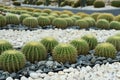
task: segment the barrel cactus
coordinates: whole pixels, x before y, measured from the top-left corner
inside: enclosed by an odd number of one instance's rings
[[[72,18],[64,18],[67,22],[67,26],[70,27],[68,26],[73,26],[74,23],[73,22]]]
[[[6,18],[2,15],[0,15],[0,27],[4,27],[6,24]]]
[[[10,73],[15,72],[16,72],[20,70],[20,69],[24,67],[26,62],[25,55],[19,51],[15,50],[8,50],[4,52],[3,52],[0,57],[0,63],[1,69],[3,69],[5,71],[12,72]]]
[[[13,49],[13,47],[8,41],[4,40],[0,40],[0,54],[5,51],[8,50]]]
[[[49,20],[50,18],[50,22],[52,25],[52,22],[56,17],[52,15],[48,16]]]
[[[50,14],[52,11],[51,9],[43,9],[44,10],[41,12],[46,13]]]
[[[92,13],[91,15],[92,19],[93,17],[95,21],[97,21],[97,17],[102,13]]]
[[[63,18],[57,18],[53,20],[52,25],[56,27],[57,28],[66,28],[67,26],[67,21]]]
[[[31,28],[33,28],[37,27],[38,23],[38,20],[34,17],[28,17],[23,20],[23,25],[27,26]]]
[[[67,14],[62,14],[61,13],[60,18],[66,18],[71,17]]]
[[[92,35],[90,33],[89,35],[85,35],[81,38],[84,39],[86,42],[87,40],[88,46],[89,44],[89,49],[92,50],[95,48],[98,43],[97,39],[95,39],[97,38]]]
[[[64,43],[60,43],[62,44],[58,44],[53,50],[53,54],[52,52],[53,59],[59,62],[65,63],[65,62],[69,61],[69,63],[75,63],[77,59],[77,51],[75,47],[74,47],[70,44]]]
[[[94,19],[90,17],[85,17],[84,20],[88,22],[89,26],[90,27],[94,27],[95,25],[96,24]]]
[[[114,45],[117,51],[120,51],[120,37],[118,36],[114,36],[110,37],[105,41],[108,42]]]
[[[42,39],[41,42],[46,48],[47,50],[47,52],[52,52],[52,51],[57,44],[58,46],[58,41],[52,37],[46,37]]]
[[[69,43],[71,44],[77,49],[78,55],[87,55],[89,50],[89,46],[87,42],[85,40],[81,39],[77,39],[73,40]]]
[[[120,22],[116,21],[112,21],[110,24],[110,29],[113,29],[120,30]]]
[[[19,20],[18,16],[14,14],[10,14],[6,15],[6,22],[7,24],[11,24],[18,25],[20,21]]]
[[[33,42],[29,42],[25,44],[22,48],[23,55],[24,53],[25,55],[27,60],[31,62],[31,63],[35,63],[33,62],[38,61],[46,59],[47,55],[47,52],[44,46],[42,46],[44,45],[39,42],[31,41]]]
[[[77,15],[72,15],[74,16],[70,16],[78,20],[82,18],[81,17]]]
[[[116,16],[115,16],[114,20],[120,22],[120,15]]]
[[[50,19],[48,17],[44,16],[39,16],[38,18],[38,22],[39,26],[45,27],[44,26],[50,25]]]
[[[111,58],[115,58],[116,54],[116,50],[114,46],[112,44],[108,43],[100,43],[102,44],[98,44],[95,49],[95,55],[97,56]]]
[[[105,2],[101,0],[97,0],[93,3],[95,8],[100,8],[105,7]]]
[[[101,19],[97,21],[96,26],[97,28],[104,29],[109,29],[110,26],[108,21],[104,19]]]
[[[75,23],[75,25],[80,27],[81,28],[88,28],[89,26],[88,22],[83,19],[81,20],[77,20]]]

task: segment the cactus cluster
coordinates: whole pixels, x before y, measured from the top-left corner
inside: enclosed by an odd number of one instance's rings
[[[5,71],[12,72],[16,72],[25,66],[26,61],[25,56],[24,54],[19,51],[15,50],[6,50],[8,51],[4,51],[0,56],[0,67]]]
[[[53,54],[52,52],[53,59],[59,62],[60,62],[64,63],[68,61],[70,63],[75,63],[77,58],[77,52],[76,48],[69,44],[65,43],[60,43],[62,44],[58,44],[53,50]]]
[[[2,15],[0,15],[0,27],[4,27],[6,24],[6,18]]]
[[[114,46],[112,44],[108,43],[100,43],[102,44],[98,44],[95,49],[95,55],[97,56],[111,58],[115,58],[116,54],[116,50]]]
[[[22,49],[23,54],[25,54],[27,60],[33,63],[36,61],[38,61],[46,59],[47,55],[47,53],[46,48],[43,46],[44,45],[39,42],[31,41],[33,42],[29,42],[24,45]]]

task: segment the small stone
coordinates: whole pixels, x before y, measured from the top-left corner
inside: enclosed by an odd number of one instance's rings
[[[33,72],[31,74],[30,72],[30,77],[34,79],[40,78],[39,77],[39,75],[37,73]]]
[[[50,76],[54,75],[54,72],[49,72],[48,75]]]
[[[101,61],[107,59],[104,57],[98,57],[97,60]]]
[[[96,62],[96,58],[94,56],[91,60],[91,63],[95,63]]]
[[[58,73],[59,75],[63,75],[66,74],[62,71],[59,71]]]
[[[20,80],[27,80],[29,79],[24,76],[22,76]]]
[[[82,55],[81,55],[79,59],[79,60],[86,61],[87,60],[86,56]]]
[[[10,74],[11,77],[14,78],[16,77],[16,73],[14,73]]]
[[[102,64],[102,62],[100,61],[96,61],[95,64]]]
[[[33,64],[32,67],[31,65],[29,69],[35,71],[35,66]]]
[[[47,61],[46,64],[47,67],[53,66],[53,61]]]
[[[9,77],[5,80],[13,80],[13,78],[11,77]]]
[[[28,79],[29,80],[33,80],[30,76]]]
[[[106,60],[111,63],[113,61],[111,60],[113,59],[109,58]]]
[[[42,73],[43,71],[40,69],[35,72],[39,73]]]
[[[40,61],[40,63],[39,61],[37,65],[40,66],[45,64],[47,62],[45,61]]]

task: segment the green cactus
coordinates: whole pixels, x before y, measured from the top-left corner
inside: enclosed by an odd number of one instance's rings
[[[4,40],[0,40],[0,54],[4,51],[8,50],[13,49],[13,47],[8,41]]]
[[[68,26],[73,26],[74,24],[72,19],[70,18],[64,18],[67,22],[67,26],[70,27]]]
[[[77,58],[77,52],[76,48],[69,44],[65,43],[60,43],[62,44],[58,44],[53,50],[53,54],[52,52],[53,59],[59,62],[65,63],[65,62],[69,61],[71,63],[75,63]]]
[[[101,0],[97,0],[93,3],[95,8],[100,8],[105,7],[105,2]]]
[[[44,26],[50,25],[50,19],[48,17],[44,16],[39,16],[38,18],[38,22],[39,26],[45,27]]]
[[[24,53],[25,55],[27,60],[33,63],[36,61],[38,61],[46,59],[47,55],[47,52],[45,48],[40,42],[36,42],[32,41],[33,42],[29,42],[25,44],[22,48],[23,55]]]
[[[78,55],[87,55],[89,50],[89,46],[87,42],[85,40],[81,39],[77,39],[73,40],[69,43],[71,44],[77,49]]]
[[[48,13],[40,13],[40,16],[48,16]]]
[[[27,26],[31,28],[33,28],[37,27],[38,23],[38,20],[34,17],[28,17],[23,20],[23,25]]]
[[[95,48],[98,43],[97,39],[95,39],[97,38],[92,35],[90,33],[89,35],[85,35],[81,38],[84,39],[86,42],[87,40],[88,46],[89,44],[89,49],[92,50]]]
[[[53,20],[52,25],[56,27],[57,28],[63,28],[63,29],[67,27],[67,21],[63,18],[57,18]]]
[[[11,72],[16,72],[25,66],[26,60],[24,54],[23,55],[20,51],[12,50],[8,50],[4,52],[3,52],[0,57],[0,66],[1,64],[0,68],[1,66],[2,70],[7,71],[13,73]]]
[[[75,23],[75,25],[80,27],[81,29],[86,28],[90,27],[89,26],[89,23],[83,19],[81,20],[77,20]]]
[[[6,24],[6,18],[2,15],[0,15],[0,27],[4,27]]]
[[[66,18],[71,17],[67,14],[62,14],[58,17],[62,18]]]
[[[112,21],[110,24],[110,29],[113,29],[120,30],[120,22],[116,21]]]
[[[95,26],[96,23],[94,19],[90,17],[85,17],[84,20],[86,20],[88,23],[90,28],[91,27]]]
[[[120,37],[118,36],[114,36],[110,37],[105,41],[108,42],[114,45],[117,51],[120,51]]]
[[[28,14],[21,14],[19,18],[21,23],[22,23],[25,18],[30,17],[32,16]]]
[[[115,16],[114,20],[120,22],[120,15],[116,16]]]
[[[104,19],[101,19],[97,21],[96,26],[98,28],[105,29],[109,29],[110,26],[108,21]]]
[[[82,18],[81,17],[77,15],[72,15],[74,16],[70,16],[78,20]]]
[[[53,11],[50,9],[45,9],[41,12],[49,14]]]
[[[116,56],[116,52],[117,52],[115,48],[112,44],[108,43],[100,43],[102,44],[98,44],[95,49],[95,55],[97,56],[111,58],[115,58]]]
[[[38,17],[42,14],[38,12],[34,13],[31,15],[34,17]]]
[[[97,21],[97,17],[102,13],[92,13],[91,15],[92,19],[93,17],[95,21]]]
[[[55,46],[58,45],[58,41],[52,37],[46,37],[42,39],[41,42],[46,48],[48,50],[46,51],[51,53]]]
[[[52,25],[52,22],[56,17],[52,15],[48,16],[49,20],[50,18],[50,22]]]
[[[18,16],[14,14],[9,14],[7,15],[6,16],[6,22],[7,24],[11,24],[18,25],[20,22]]]

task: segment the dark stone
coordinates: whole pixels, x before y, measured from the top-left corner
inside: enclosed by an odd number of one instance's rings
[[[25,68],[26,67],[31,66],[31,63],[30,62],[26,62]]]
[[[95,64],[100,64],[101,66],[102,62],[100,61],[96,61]]]
[[[97,61],[102,61],[106,59],[105,57],[99,57],[98,56]]]
[[[29,67],[29,69],[35,71],[36,69],[34,65],[33,65]]]
[[[1,77],[0,75],[0,80],[4,80],[8,77],[5,77],[3,74]]]
[[[72,66],[68,63],[70,62],[66,62],[64,65],[64,67],[68,68]]]
[[[41,61],[36,64],[39,66],[41,66],[45,65],[46,61]]]
[[[10,77],[15,78],[17,74],[16,73],[12,73],[11,75],[10,73]]]
[[[93,56],[91,55],[86,55],[88,61],[92,59]]]
[[[110,63],[112,63],[112,58],[108,58],[107,61]]]
[[[86,61],[87,58],[85,57],[87,56],[81,55],[79,56],[79,60]]]
[[[103,60],[103,64],[106,64],[108,61],[107,60]]]
[[[90,62],[93,64],[96,62],[96,58],[94,57],[93,57]]]

